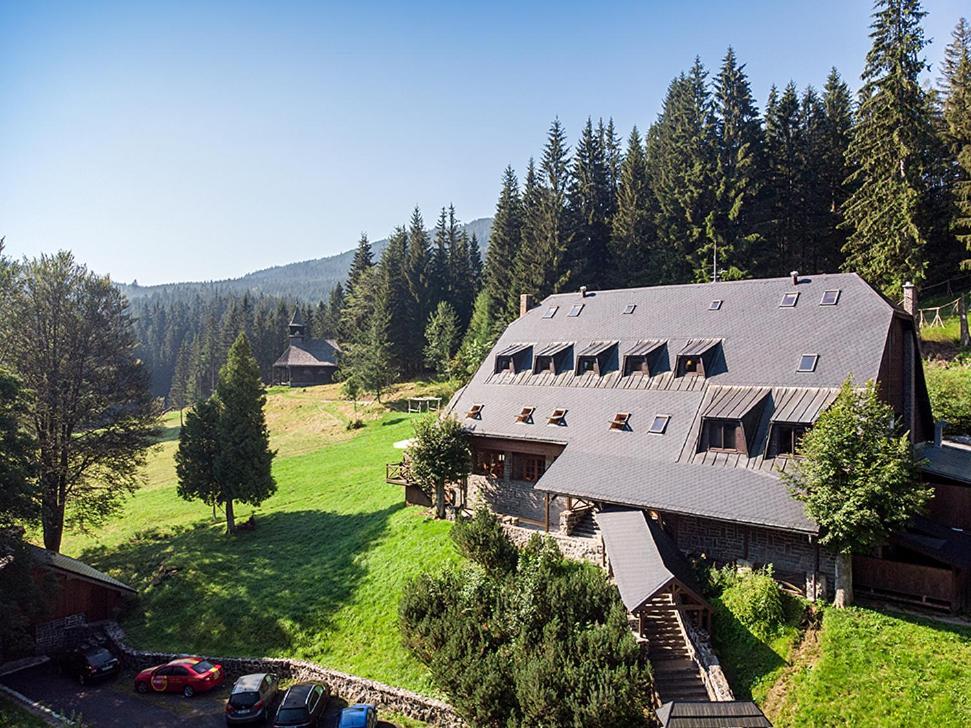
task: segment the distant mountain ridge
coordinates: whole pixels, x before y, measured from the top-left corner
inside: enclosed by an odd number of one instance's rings
[[[211,291],[262,294],[284,296],[306,301],[315,301],[324,299],[337,283],[345,281],[354,253],[354,249],[330,256],[280,265],[248,273],[240,278],[201,282],[183,282],[145,286],[118,283],[118,288],[131,299],[164,293],[203,293]],[[461,229],[471,236],[477,236],[484,259],[493,218],[480,218],[461,225]],[[379,257],[388,242],[386,238],[372,243],[375,259]],[[434,230],[430,230],[430,237],[434,239]]]

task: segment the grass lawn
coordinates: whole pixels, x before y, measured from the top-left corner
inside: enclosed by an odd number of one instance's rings
[[[411,436],[413,416],[376,406],[359,408],[338,400],[336,386],[311,389],[270,391],[267,408],[272,444],[279,451],[273,467],[279,491],[256,511],[257,530],[228,538],[203,503],[182,501],[177,495],[173,458],[178,436],[178,413],[167,416],[165,437],[146,468],[147,485],[129,500],[122,512],[94,536],[70,535],[63,549],[126,581],[141,592],[137,608],[122,621],[133,644],[144,648],[218,655],[260,655],[304,658],[343,671],[427,693],[434,692],[426,672],[400,644],[396,606],[408,578],[458,559],[448,536],[450,524],[429,519],[421,509],[404,507],[401,487],[384,484],[384,465],[401,457],[392,444]],[[345,423],[354,417],[364,420],[364,428],[347,431]],[[250,507],[237,508],[238,520],[248,518]]]
[[[0,726],[7,728],[47,728],[48,724],[40,719],[24,710],[18,705],[8,700],[4,697],[0,696]]]
[[[971,726],[971,628],[951,626],[905,615],[889,614],[861,608],[849,608],[844,610],[828,609],[824,613],[818,660],[795,674],[781,713],[773,718],[775,726],[938,726]]]

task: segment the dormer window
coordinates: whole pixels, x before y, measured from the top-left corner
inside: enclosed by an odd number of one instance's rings
[[[554,317],[557,312],[559,307],[556,305],[550,305],[544,313],[543,318],[546,319],[550,319]]]
[[[547,424],[549,425],[564,426],[566,425],[565,416],[568,410],[564,409],[555,409],[549,418]]]
[[[841,289],[837,289],[833,290],[826,290],[823,294],[819,305],[824,306],[834,306],[838,304],[839,298],[841,293]]]
[[[629,421],[631,414],[628,412],[624,412],[620,413],[617,413],[610,424],[610,429],[613,430],[624,431],[629,430]]]
[[[764,408],[769,399],[770,389],[751,387],[715,387],[711,400],[703,415],[703,429],[699,450],[748,454],[752,451]]]
[[[624,354],[624,360],[623,373],[625,377],[635,373],[651,376],[659,372],[660,366],[659,358],[665,342],[659,340],[643,340],[638,342]]]
[[[589,373],[595,373],[601,376],[607,372],[616,352],[617,342],[593,342],[578,353],[575,373],[579,376]]]
[[[470,408],[466,414],[466,418],[471,419],[481,419],[481,412],[483,408],[484,404],[473,404]]]
[[[527,406],[522,408],[522,409],[515,419],[516,423],[533,424],[532,416],[536,408],[531,406]]]
[[[566,362],[572,343],[566,342],[560,342],[548,345],[538,350],[534,357],[533,373],[550,372],[554,374],[559,374],[566,366]]]
[[[809,373],[815,371],[819,357],[817,354],[805,354],[800,357],[800,361],[796,372]]]
[[[788,423],[780,422],[772,424],[772,450],[776,456],[795,456],[802,438],[808,430],[808,425],[797,423]]]
[[[712,419],[706,421],[707,449],[711,450],[729,452],[739,452],[737,444],[740,439],[739,434],[741,423],[736,420],[718,420]]]
[[[498,374],[505,372],[514,374],[528,368],[532,346],[531,344],[512,344],[499,351],[496,355],[494,372]]]
[[[568,313],[568,317],[578,317],[584,308],[584,304],[574,304],[570,309]]]
[[[799,292],[787,292],[783,297],[779,305],[781,307],[795,307],[798,301],[799,296]]]
[[[708,376],[712,373],[712,369],[715,362],[715,355],[720,342],[714,339],[691,339],[678,354],[676,377]]]

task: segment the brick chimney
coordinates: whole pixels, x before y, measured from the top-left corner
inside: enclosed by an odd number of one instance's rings
[[[903,283],[903,308],[912,316],[916,315],[917,307],[917,294],[915,286],[910,282]]]
[[[520,317],[524,316],[535,304],[533,294],[524,293],[520,295]]]

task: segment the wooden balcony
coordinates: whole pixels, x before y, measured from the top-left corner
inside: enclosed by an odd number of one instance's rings
[[[399,462],[395,463],[390,463],[386,464],[386,483],[405,486],[410,485],[412,481],[410,476],[408,464],[405,462]]]

